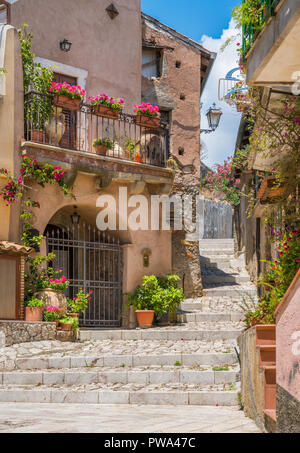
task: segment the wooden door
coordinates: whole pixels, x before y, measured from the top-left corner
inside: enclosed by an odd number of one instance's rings
[[[60,142],[60,146],[64,148],[72,149],[76,149],[76,131],[77,113],[74,111],[66,109],[63,109],[63,113],[65,117],[65,125],[66,127],[65,132]],[[66,82],[72,85],[77,85],[77,79],[63,74],[54,73],[54,81],[57,83],[61,83]]]

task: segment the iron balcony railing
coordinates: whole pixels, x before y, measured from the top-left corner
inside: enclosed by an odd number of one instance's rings
[[[246,55],[252,46],[257,36],[260,32],[265,26],[269,18],[275,16],[275,9],[281,0],[252,0],[254,9],[257,4],[257,9],[261,9],[260,15],[258,20],[254,21],[243,26],[243,59],[245,60]],[[243,4],[244,3],[249,0],[243,0]]]
[[[81,103],[79,110],[75,111],[54,106],[53,95],[31,91],[25,95],[25,140],[75,151],[101,155],[107,157],[114,158],[161,167],[166,167],[169,156],[169,129],[167,123],[161,122],[160,128],[151,128],[138,125],[136,121],[136,116],[120,113],[119,119],[109,119],[95,115],[93,106],[86,103]],[[105,140],[101,144],[97,149],[94,145],[95,140]]]

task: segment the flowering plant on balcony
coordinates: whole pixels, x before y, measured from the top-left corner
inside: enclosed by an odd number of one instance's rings
[[[93,147],[101,146],[110,150],[114,149],[113,148],[114,142],[111,140],[107,138],[101,138],[103,139],[98,139],[94,140],[93,145]]]
[[[120,111],[122,110],[124,104],[124,100],[111,97],[105,94],[98,94],[100,95],[88,97],[90,98],[87,99],[92,103],[90,104],[94,106],[99,105],[103,105],[113,110]]]
[[[82,100],[86,94],[85,90],[79,86],[73,85],[73,86],[69,84],[66,82],[61,83],[57,83],[53,81],[50,88],[50,93],[58,95],[65,96],[71,99],[75,99]]]
[[[143,115],[151,117],[156,117],[154,118],[160,117],[159,107],[151,104],[149,103],[143,103],[139,105],[134,105],[134,110],[132,111],[138,115]]]

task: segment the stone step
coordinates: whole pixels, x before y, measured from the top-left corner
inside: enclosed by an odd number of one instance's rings
[[[233,250],[229,248],[225,248],[221,249],[220,248],[212,249],[201,249],[200,247],[200,256],[205,258],[213,256],[213,257],[224,256],[231,257],[231,259],[234,259],[235,258]]]
[[[236,339],[243,329],[243,326],[228,325],[220,327],[217,323],[211,323],[211,325],[198,323],[189,325],[189,328],[185,327],[184,329],[177,326],[176,330],[171,328],[150,328],[145,330],[141,329],[131,330],[80,330],[80,340],[85,341],[116,340],[168,340],[175,341],[190,340],[209,341],[221,339]]]
[[[206,273],[202,274],[202,280],[204,284],[211,284],[215,283],[219,284],[224,283],[247,283],[251,281],[249,276],[247,275],[237,275],[239,276],[231,275],[222,275],[218,274],[212,275],[206,275],[204,274]]]
[[[229,238],[225,239],[202,239],[198,242],[201,244],[205,244],[203,245],[210,244],[220,244],[224,243],[225,244],[229,244],[234,245],[234,239],[232,238]]]
[[[149,386],[117,386],[109,385],[94,384],[83,386],[70,386],[67,388],[54,388],[50,386],[41,386],[37,388],[28,389],[23,386],[9,387],[11,386],[0,386],[0,402],[42,403],[97,404],[103,405],[108,404],[131,404],[154,405],[173,405],[238,406],[238,384],[224,386],[224,385],[205,386],[195,385],[180,385],[173,384],[169,385],[165,384],[163,392],[159,386]]]
[[[241,299],[248,296],[251,297],[257,297],[257,288],[238,286],[240,285],[232,286],[227,285],[229,286],[212,287],[208,288],[204,288],[203,292],[204,296],[209,297],[237,297]]]
[[[151,353],[139,354],[97,355],[88,354],[80,356],[73,356],[53,357],[49,356],[17,358],[15,361],[15,370],[52,370],[66,369],[100,367],[128,367],[163,366],[174,366],[178,363],[182,366],[188,367],[201,366],[212,366],[235,365],[237,362],[237,357],[232,345],[226,345],[226,343],[218,347],[219,352],[197,352],[193,353],[177,352],[166,354],[156,354]]]
[[[52,385],[71,385],[102,384],[141,384],[146,385],[151,384],[155,385],[160,384],[200,384],[207,385],[224,384],[236,382],[240,380],[240,374],[237,368],[227,366],[205,369],[201,367],[201,371],[194,368],[182,367],[161,367],[160,366],[147,368],[120,368],[116,369],[106,368],[80,368],[75,370],[69,369],[63,369],[59,371],[17,371],[0,373],[0,385],[7,386],[16,385],[29,386]]]
[[[191,312],[185,311],[187,312],[178,313],[177,318],[178,322],[190,323],[191,322],[217,322],[219,321],[224,322],[228,321],[229,322],[237,322],[242,321],[244,317],[242,313],[236,312],[228,313],[224,312],[218,313],[198,311]]]
[[[204,251],[209,250],[231,250],[231,251],[234,255],[234,243],[232,242],[219,242],[221,243],[213,242],[209,242],[203,243],[205,242],[201,241],[199,243],[199,249]]]

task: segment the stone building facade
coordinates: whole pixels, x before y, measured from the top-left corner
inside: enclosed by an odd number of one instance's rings
[[[205,49],[201,45],[146,14],[142,14],[142,100],[159,106],[162,113],[162,119],[169,124],[169,155],[175,164],[175,179],[172,193],[180,196],[187,195],[196,196],[200,194],[201,167],[200,155],[201,145],[200,123],[201,117],[201,94],[215,58],[215,54]],[[183,278],[186,297],[199,297],[202,291],[199,250],[198,243],[199,238],[197,232],[192,229],[186,228],[181,231],[173,231],[172,240],[172,271]],[[195,220],[195,205],[192,213]]]

